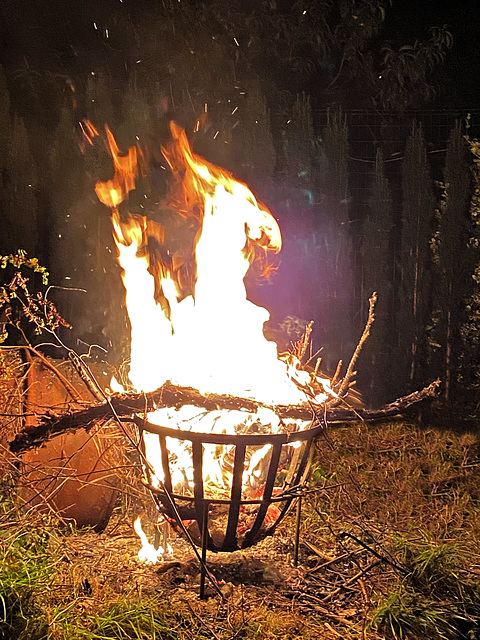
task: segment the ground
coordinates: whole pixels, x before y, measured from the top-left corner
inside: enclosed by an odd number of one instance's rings
[[[54,518],[19,510],[10,478],[4,479],[0,536],[0,638],[12,640],[61,640],[126,638],[150,639],[243,639],[380,638],[480,638],[480,465],[478,437],[474,431],[458,433],[398,421],[389,423],[351,424],[334,428],[318,441],[310,481],[311,492],[302,509],[300,556],[297,568],[293,563],[294,516],[286,520],[275,534],[250,549],[227,554],[209,554],[207,560],[223,597],[207,584],[207,599],[199,599],[199,568],[193,552],[181,538],[173,538],[173,559],[159,565],[143,565],[136,557],[140,545],[131,524],[138,505],[130,495],[121,499],[104,533],[61,527]]]

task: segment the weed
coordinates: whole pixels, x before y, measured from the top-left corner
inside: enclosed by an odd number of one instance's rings
[[[48,537],[44,531],[38,532],[22,530],[12,532],[4,537],[1,543],[0,594],[0,637],[5,640],[34,640],[45,637],[46,622],[42,607],[38,604],[38,597],[42,592],[47,591],[53,582],[55,571],[55,560],[51,558],[47,551]]]
[[[410,639],[454,640],[458,638],[458,629],[455,623],[455,618],[449,610],[440,604],[425,598],[419,598],[418,594],[401,586],[396,591],[390,594],[383,604],[376,609],[372,617],[370,628],[389,634],[397,640]]]
[[[77,616],[58,620],[58,627],[62,629],[63,635],[58,637],[73,640],[106,640],[129,639],[142,640],[147,637],[157,640],[175,640],[177,636],[176,632],[166,623],[165,616],[160,615],[161,604],[159,598],[152,597],[141,599],[124,596],[120,596],[117,601],[107,607],[85,615],[83,620]]]

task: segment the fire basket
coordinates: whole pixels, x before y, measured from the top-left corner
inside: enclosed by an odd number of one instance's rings
[[[157,487],[148,485],[156,499],[158,508],[171,524],[184,532],[201,548],[202,571],[200,593],[204,594],[207,549],[213,551],[232,551],[254,545],[266,536],[272,535],[292,505],[293,500],[297,500],[297,519],[295,541],[295,559],[298,554],[298,541],[300,520],[301,498],[305,491],[305,481],[309,470],[313,441],[325,429],[321,423],[312,428],[297,432],[269,434],[228,434],[200,433],[158,426],[137,416],[133,419],[140,432],[140,441],[143,447],[145,433],[158,436],[163,474],[163,482]],[[204,487],[204,448],[212,446],[228,447],[232,464],[227,497],[217,497]],[[172,482],[172,461],[167,440],[188,442],[193,472],[193,486],[180,493],[175,491]],[[265,460],[262,485],[256,490],[256,497],[245,495],[243,478],[249,451],[257,451],[269,447],[269,454]]]
[[[313,441],[324,429],[322,424],[306,430],[289,433],[263,434],[228,434],[200,433],[157,426],[137,416],[133,419],[139,429],[142,443],[145,432],[158,436],[164,478],[160,487],[148,486],[159,500],[159,508],[169,521],[184,528],[184,521],[189,522],[189,529],[203,550],[220,551],[231,551],[252,546],[265,537],[273,534],[294,501],[303,495]],[[203,480],[204,448],[211,445],[228,446],[233,463],[228,497],[216,497],[212,492],[205,489]],[[182,493],[175,492],[172,482],[172,463],[166,438],[190,443],[193,486]],[[260,449],[268,445],[270,450],[263,472],[264,482],[256,491],[256,497],[246,496],[243,490],[243,479],[247,452]],[[209,521],[215,519],[215,529],[213,532]],[[221,532],[218,527],[218,520],[224,524]]]

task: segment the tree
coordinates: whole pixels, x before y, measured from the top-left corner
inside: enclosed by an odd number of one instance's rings
[[[434,303],[437,310],[438,321],[435,333],[435,341],[438,345],[440,364],[440,376],[444,379],[446,400],[452,400],[459,355],[459,331],[464,319],[464,301],[471,290],[472,252],[467,247],[471,224],[469,216],[469,208],[471,193],[471,179],[468,149],[464,138],[462,122],[457,121],[452,131],[448,142],[444,178],[444,192],[439,211],[439,221],[437,241],[435,245],[438,269],[438,278],[433,289]]]
[[[414,122],[411,134],[407,141],[402,170],[402,186],[403,196],[400,256],[400,281],[398,323],[397,327],[399,352],[397,361],[400,365],[400,376],[411,389],[420,382],[423,374],[422,365],[425,361],[426,333],[428,316],[430,309],[430,274],[431,268],[430,243],[433,232],[433,223],[435,204],[430,173],[422,129],[420,125]]]
[[[23,119],[15,115],[11,123],[11,129],[8,142],[4,172],[5,177],[4,188],[4,221],[6,221],[7,230],[4,239],[4,244],[7,251],[13,252],[20,248],[25,250],[31,256],[37,253],[38,226],[37,211],[37,204],[35,192],[37,185],[37,173],[34,160],[30,150],[27,132]]]
[[[457,395],[460,388],[463,394],[460,399],[470,416],[476,419],[480,397],[480,265],[479,260],[480,238],[480,141],[467,136],[467,140],[473,159],[471,166],[472,186],[472,193],[469,207],[471,226],[471,233],[468,242],[468,247],[471,252],[474,265],[471,277],[471,291],[465,300],[465,310],[464,321],[460,328],[461,349],[459,353],[457,379],[458,384]]]
[[[292,106],[291,113],[285,128],[285,143],[283,151],[285,157],[284,164],[286,169],[285,174],[292,186],[301,187],[305,189],[311,189],[313,185],[313,173],[312,160],[314,156],[314,146],[315,138],[313,124],[313,120],[310,97],[302,93],[297,96]]]
[[[383,58],[378,77],[380,82],[377,98],[378,105],[384,108],[399,110],[411,108],[417,108],[432,101],[439,91],[439,87],[429,78],[436,66],[441,64],[445,59],[447,51],[453,46],[453,39],[451,34],[444,25],[443,27],[431,27],[428,39],[424,41],[416,40],[413,45],[406,44],[396,48],[386,44],[383,50]]]
[[[11,130],[10,123],[10,98],[5,75],[4,75],[2,66],[0,64],[0,211],[3,219],[4,235],[2,246],[11,233],[9,229],[11,222],[7,216],[7,204],[6,200],[5,175],[7,152],[9,144]],[[4,250],[6,247],[2,247]]]
[[[368,203],[369,213],[364,224],[361,254],[363,267],[362,300],[375,292],[379,295],[375,310],[375,321],[371,335],[363,350],[362,358],[365,383],[363,388],[369,391],[370,400],[378,404],[384,401],[389,389],[392,369],[391,346],[393,333],[392,312],[392,282],[391,237],[393,225],[392,194],[389,183],[386,177],[382,151],[378,148]]]
[[[345,115],[340,111],[333,111],[328,114],[327,124],[323,131],[319,151],[321,158],[317,171],[317,185],[320,192],[324,194],[324,204],[328,217],[327,226],[330,239],[328,272],[329,276],[327,289],[324,293],[324,303],[328,320],[330,348],[339,355],[352,346],[353,266],[352,240],[350,232],[349,206],[350,200],[348,177],[348,165],[349,151],[348,128]]]
[[[2,152],[0,156],[2,160],[5,158],[7,145],[9,139],[10,125],[10,97],[5,74],[1,65],[0,66],[0,148]]]

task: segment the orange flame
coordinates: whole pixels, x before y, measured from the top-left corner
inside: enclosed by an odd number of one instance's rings
[[[255,399],[267,405],[301,403],[305,397],[305,388],[316,402],[322,403],[330,391],[318,393],[312,391],[310,374],[300,369],[298,360],[293,355],[288,363],[278,358],[276,345],[265,338],[262,325],[269,319],[269,312],[247,300],[244,279],[253,261],[265,263],[267,254],[280,252],[281,238],[278,224],[267,208],[259,204],[248,187],[194,153],[183,129],[171,123],[172,143],[162,150],[173,174],[173,185],[162,225],[139,215],[119,214],[118,206],[135,186],[139,157],[134,147],[122,156],[111,132],[107,129],[108,145],[114,162],[115,174],[109,181],[96,183],[96,192],[101,201],[111,208],[114,232],[126,295],[126,304],[131,326],[131,351],[130,380],[137,391],[152,391],[169,379],[174,384],[193,387],[202,392],[215,392]],[[148,415],[149,422],[169,427],[205,432],[212,431],[230,434],[261,428],[271,431],[305,428],[308,423],[283,424],[272,408],[259,409],[256,413],[211,411],[185,406],[180,410],[164,408]],[[203,446],[203,480],[206,493],[229,495],[232,473],[231,446]],[[176,461],[171,473],[174,491],[189,494],[194,483],[190,443],[167,437],[167,446]],[[250,496],[257,491],[272,451],[271,445],[248,448],[242,480],[242,493]],[[156,487],[164,479],[158,436],[144,433],[146,456],[154,472],[152,482]],[[322,378],[323,388],[328,390],[328,381]]]
[[[135,180],[138,171],[137,162],[137,150],[134,146],[130,148],[126,156],[121,155],[117,144],[113,135],[107,125],[106,131],[109,147],[114,164],[115,174],[113,178],[105,182],[97,182],[95,189],[97,195],[102,203],[111,208],[116,208],[125,198],[131,190],[135,189]]]

